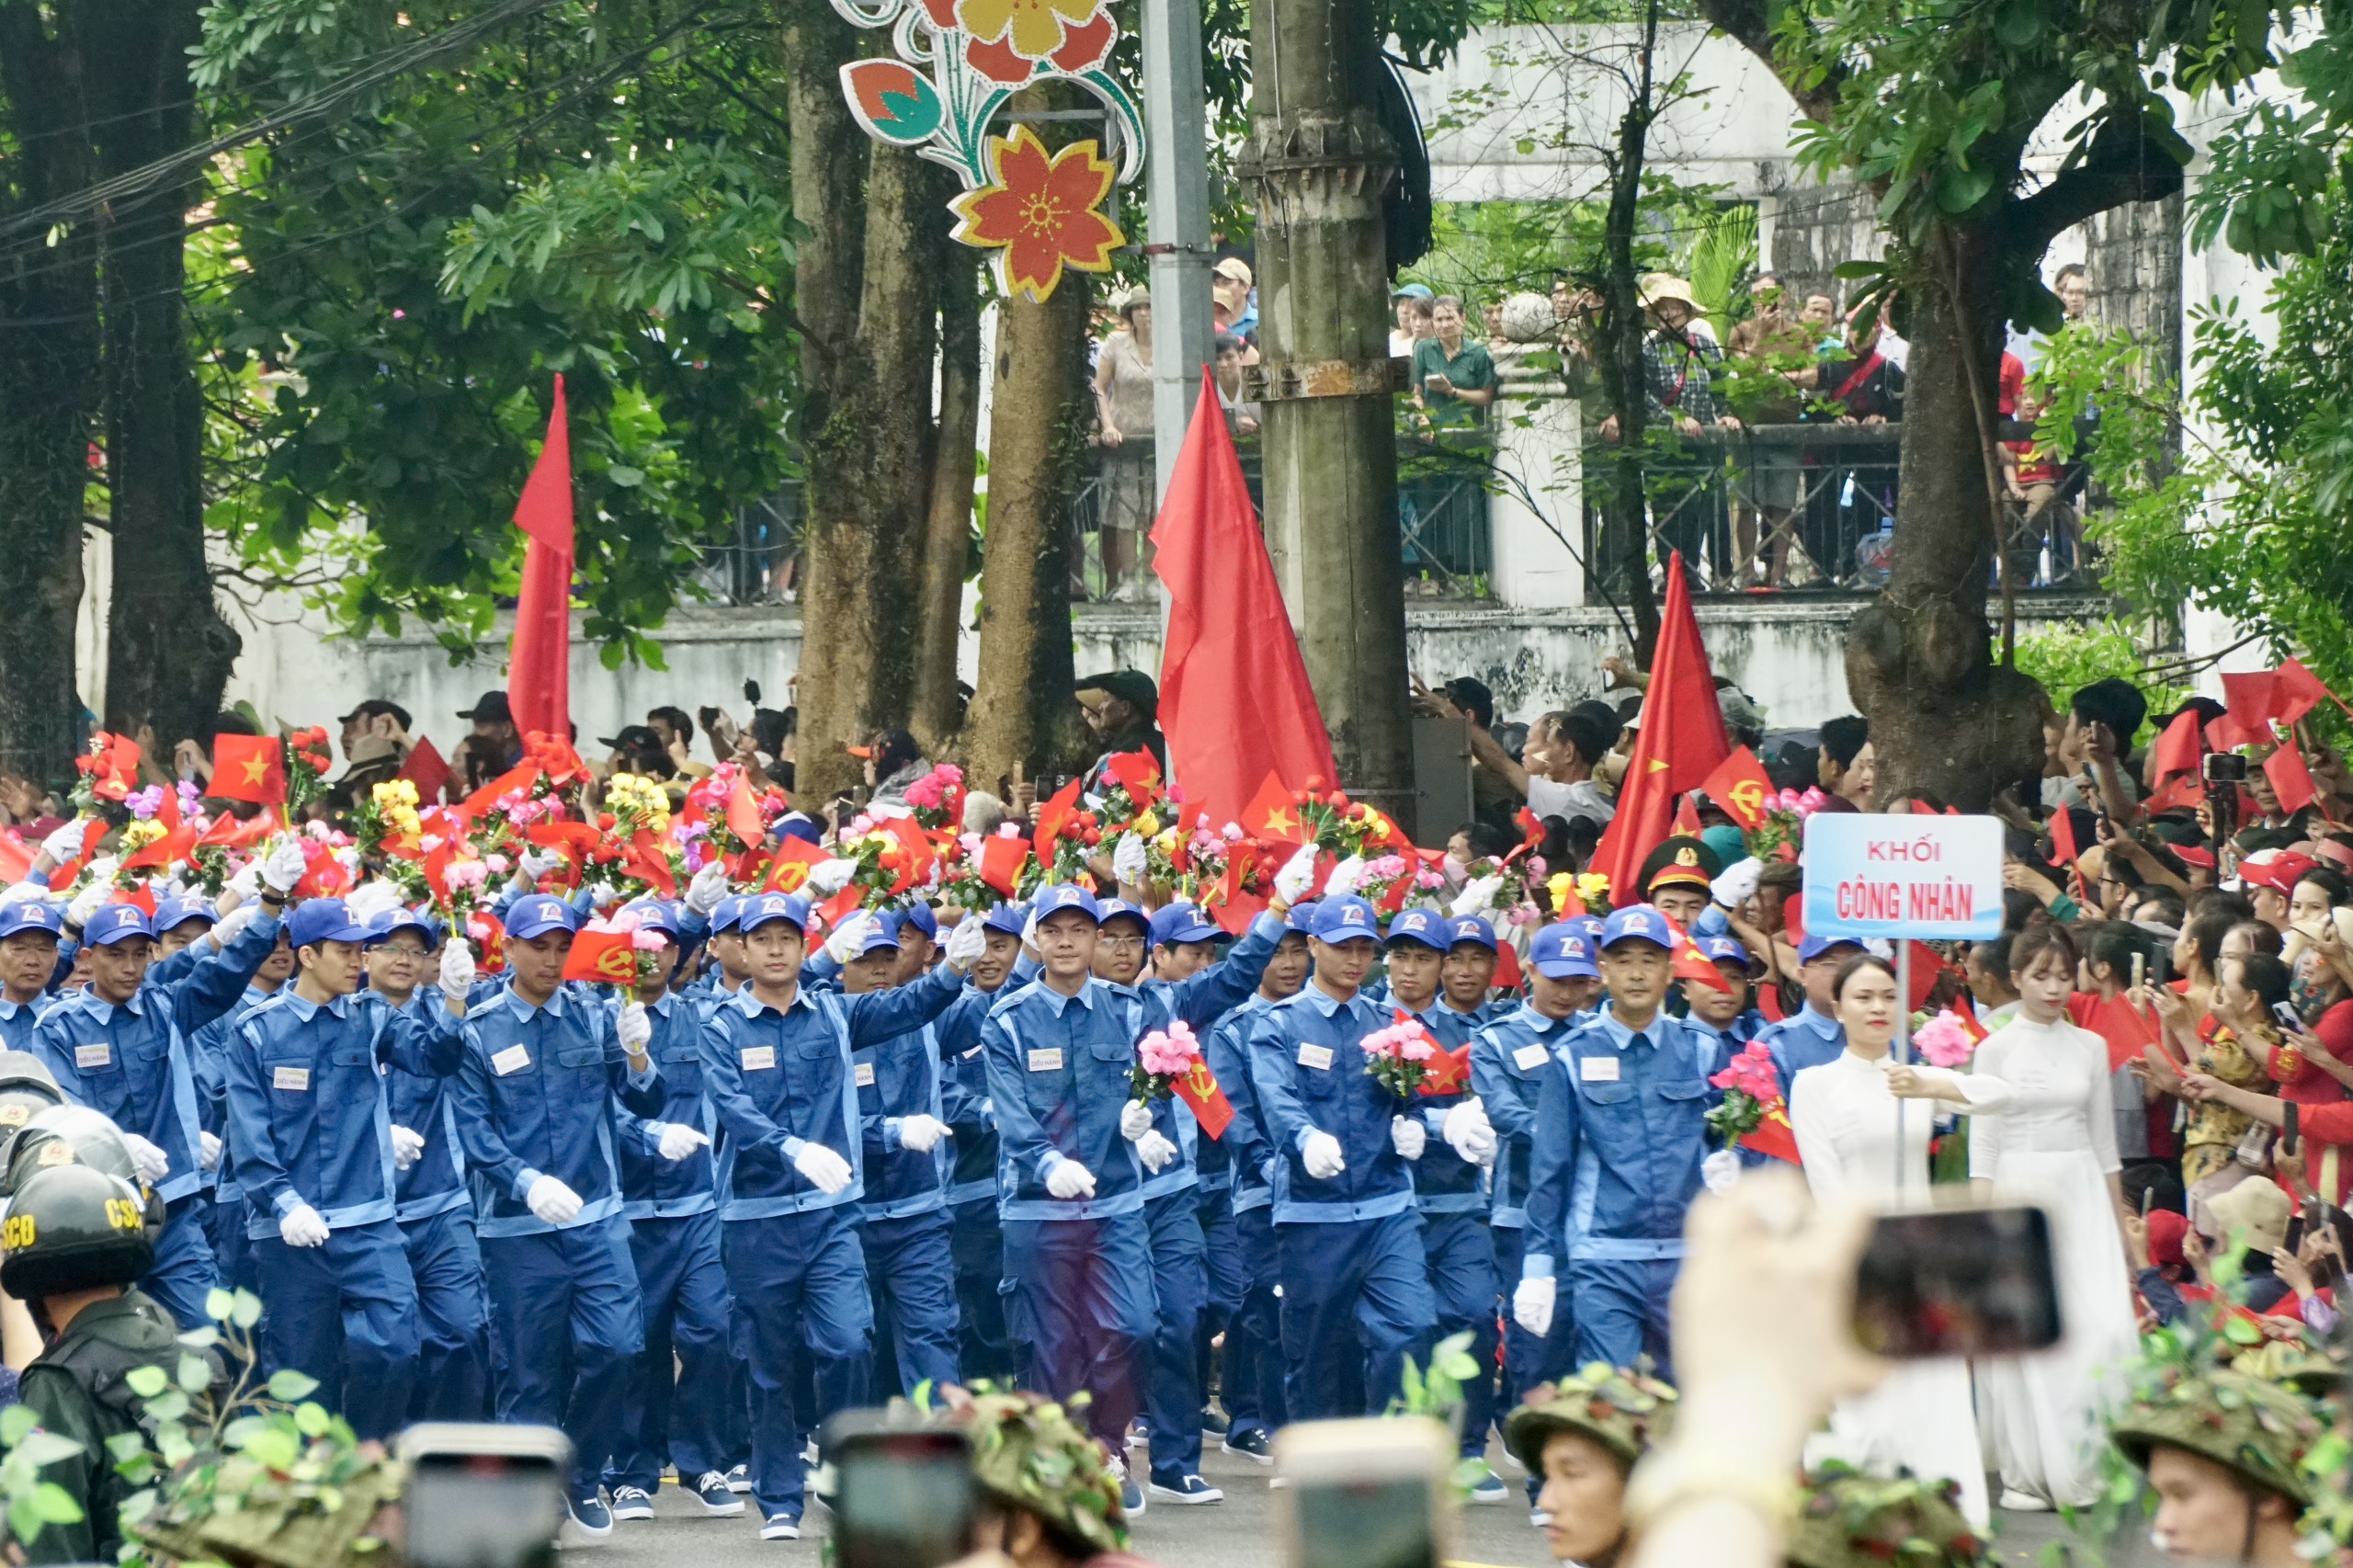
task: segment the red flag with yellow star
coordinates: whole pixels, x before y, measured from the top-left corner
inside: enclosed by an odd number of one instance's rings
[[[1262,839],[1270,839],[1299,845],[1308,842],[1309,832],[1302,821],[1293,794],[1278,775],[1270,772],[1245,810],[1240,823],[1245,832]]]
[[[1732,750],[1690,599],[1680,551],[1669,562],[1657,646],[1641,713],[1635,748],[1618,798],[1615,815],[1605,832],[1590,869],[1605,875],[1612,890],[1634,888],[1644,857],[1669,834],[1677,799],[1686,790],[1700,788]]]
[[[213,774],[206,793],[217,799],[237,800],[261,804],[278,804],[285,802],[287,784],[282,744],[277,737],[239,735],[225,733],[216,735],[213,752]]]

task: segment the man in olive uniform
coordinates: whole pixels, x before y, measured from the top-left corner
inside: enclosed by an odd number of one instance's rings
[[[1502,1424],[1506,1446],[1540,1484],[1533,1520],[1545,1530],[1554,1560],[1593,1565],[1615,1564],[1628,1540],[1625,1496],[1627,1479],[1639,1458],[1669,1431],[1676,1408],[1676,1391],[1655,1379],[1595,1363],[1574,1376],[1537,1385]]]

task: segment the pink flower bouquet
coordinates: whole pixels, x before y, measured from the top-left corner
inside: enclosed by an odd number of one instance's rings
[[[1952,1010],[1944,1009],[1913,1034],[1912,1040],[1919,1058],[1930,1065],[1940,1068],[1958,1068],[1967,1063],[1973,1054],[1976,1042]]]
[[[1190,1075],[1204,1060],[1199,1041],[1188,1025],[1180,1019],[1172,1021],[1167,1029],[1150,1031],[1137,1044],[1138,1060],[1131,1070],[1131,1093],[1134,1099],[1144,1102],[1170,1097],[1175,1081]]]
[[[1412,1099],[1428,1074],[1430,1062],[1438,1054],[1439,1047],[1426,1027],[1407,1017],[1363,1037],[1359,1045],[1367,1059],[1366,1072],[1401,1099]]]
[[[1782,1099],[1778,1070],[1766,1044],[1754,1040],[1721,1071],[1710,1077],[1711,1085],[1725,1092],[1722,1103],[1705,1113],[1706,1123],[1728,1151],[1764,1122],[1768,1108]]]

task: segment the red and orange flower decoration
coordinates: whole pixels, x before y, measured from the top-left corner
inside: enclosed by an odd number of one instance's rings
[[[1006,292],[1021,291],[1040,303],[1052,293],[1065,267],[1092,273],[1110,270],[1109,253],[1126,242],[1121,228],[1097,210],[1110,190],[1116,167],[1099,156],[1094,141],[1080,142],[1052,154],[1027,125],[1016,125],[1010,137],[990,137],[989,153],[995,182],[962,194],[951,205],[960,221],[953,237],[961,244],[1003,249],[996,262]]]

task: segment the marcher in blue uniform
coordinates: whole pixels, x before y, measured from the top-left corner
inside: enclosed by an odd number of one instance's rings
[[[1196,1178],[1196,1214],[1203,1243],[1206,1289],[1196,1329],[1195,1380],[1205,1397],[1199,1421],[1202,1433],[1222,1437],[1231,1430],[1230,1416],[1212,1410],[1205,1399],[1215,1369],[1214,1344],[1231,1326],[1248,1288],[1248,1261],[1243,1255],[1232,1210],[1233,1175],[1227,1146],[1222,1139],[1199,1138],[1192,1150]],[[1149,983],[1175,984],[1191,978],[1216,960],[1213,944],[1224,933],[1205,920],[1195,904],[1177,901],[1152,913]],[[1167,1326],[1166,1301],[1163,1301],[1163,1330]],[[1207,1030],[1199,1030],[1205,1050]]]
[[[648,899],[628,906],[638,928],[662,937],[634,991],[653,1029],[648,1051],[662,1077],[665,1105],[651,1120],[616,1109],[622,1194],[644,1325],[644,1345],[631,1372],[623,1404],[621,1443],[607,1473],[615,1520],[650,1520],[664,1466],[674,1466],[680,1486],[710,1517],[740,1517],[745,1504],[727,1486],[730,1401],[741,1393],[733,1389],[729,1293],[721,1249],[715,1169],[709,1147],[717,1125],[704,1091],[700,1009],[670,993],[670,978],[679,956],[680,913],[666,903]]]
[[[282,991],[294,976],[295,958],[285,923],[281,923],[278,938],[230,1010],[189,1037],[201,1129],[199,1160],[213,1176],[209,1229],[218,1277],[224,1286],[259,1293],[257,1258],[232,1147],[227,1102],[227,1075],[237,1027],[256,1007]],[[203,957],[202,939],[214,929],[211,906],[199,897],[166,900],[158,905],[159,949],[169,939],[163,924],[168,920],[188,965],[179,965],[170,953],[151,965],[151,975],[174,968],[184,973]]]
[[[419,1343],[417,1299],[396,1218],[394,1156],[381,1068],[392,1064],[409,1074],[444,1077],[458,1065],[472,962],[443,963],[443,1013],[428,1024],[359,989],[368,932],[337,899],[317,898],[297,906],[286,922],[300,970],[288,989],[259,1003],[238,1028],[226,1056],[228,1112],[267,1323],[265,1340],[269,1359],[318,1379],[325,1405],[342,1412],[361,1438],[385,1438],[405,1425]]]
[[[1527,966],[1529,1000],[1477,1032],[1472,1049],[1472,1088],[1500,1139],[1491,1176],[1490,1225],[1499,1289],[1515,1289],[1521,1275],[1528,1196],[1533,1164],[1531,1142],[1545,1070],[1554,1051],[1599,997],[1601,983],[1591,943],[1577,921],[1564,921],[1540,928],[1531,940]],[[1511,1318],[1504,1329],[1504,1392],[1511,1403],[1523,1403],[1529,1391],[1573,1370],[1570,1313],[1557,1311],[1548,1334],[1533,1335]],[[1538,1478],[1530,1477],[1529,1493],[1533,1498]]]
[[[1738,939],[1724,936],[1695,936],[1693,946],[1725,978],[1725,990],[1687,982],[1681,986],[1690,1022],[1716,1037],[1718,1067],[1740,1052],[1764,1024],[1760,1015],[1750,1006],[1751,955]]]
[[[286,895],[306,869],[300,847],[291,838],[279,840],[263,858],[258,911],[223,950],[206,955],[175,983],[149,983],[154,944],[149,917],[134,905],[92,903],[78,931],[74,918],[89,889],[69,908],[67,926],[88,948],[89,988],[65,994],[41,1015],[30,1049],[49,1065],[68,1098],[103,1111],[122,1130],[145,1178],[165,1199],[167,1221],[142,1289],[191,1330],[209,1323],[204,1305],[218,1278],[209,1228],[212,1172],[205,1168],[190,1036],[234,1006],[254,973],[277,942]]]
[[[577,918],[563,899],[532,893],[510,908],[506,925],[507,984],[466,1020],[464,1056],[452,1087],[505,1374],[499,1391],[499,1419],[561,1426],[573,1441],[575,1465],[566,1500],[572,1527],[585,1540],[604,1539],[614,1527],[598,1483],[620,1439],[620,1408],[630,1366],[642,1346],[642,1322],[619,1182],[611,1100],[642,1116],[659,1116],[665,1101],[660,1074],[646,1051],[652,1028],[642,1006],[631,1003],[619,1017],[585,987],[568,987],[561,978]]]
[[[1275,1171],[1274,1220],[1282,1290],[1282,1338],[1291,1381],[1293,1417],[1317,1419],[1379,1412],[1400,1392],[1404,1358],[1424,1354],[1436,1319],[1410,1173],[1428,1142],[1426,1125],[1366,1070],[1361,1040],[1392,1024],[1392,1013],[1358,994],[1377,956],[1375,915],[1364,900],[1344,895],[1318,903],[1310,943],[1315,973],[1298,995],[1267,1008],[1252,1034],[1251,1075],[1269,1138],[1284,1156]]]
[[[63,932],[63,913],[61,907],[41,898],[27,897],[0,906],[0,1050],[30,1051],[39,1012],[51,1002],[48,988],[56,971]]]
[[[804,1492],[802,1447],[809,1429],[792,1406],[792,1367],[805,1354],[813,1363],[817,1422],[866,1398],[872,1312],[855,1223],[862,1155],[853,1051],[926,1023],[953,1001],[981,941],[979,929],[949,949],[948,964],[914,984],[855,997],[801,986],[809,905],[801,897],[769,894],[744,901],[736,923],[751,976],[740,994],[712,1008],[701,1037],[707,1088],[722,1133],[718,1174],[724,1262],[737,1305],[748,1320],[753,1408],[752,1483],[766,1540],[797,1540]]]
[[[1683,1253],[1684,1214],[1699,1190],[1709,1142],[1703,1116],[1718,1096],[1708,1084],[1717,1049],[1713,1036],[1660,1010],[1671,980],[1672,929],[1658,911],[1639,903],[1612,912],[1603,928],[1602,971],[1611,999],[1599,1014],[1559,1044],[1545,1067],[1533,1141],[1535,1165],[1521,1278],[1514,1295],[1514,1316],[1532,1335],[1549,1330],[1557,1301],[1556,1268],[1564,1261],[1577,1366],[1597,1360],[1629,1367],[1645,1354],[1669,1376],[1668,1301]]]
[[[489,1311],[487,1288],[448,1076],[411,1074],[395,1066],[384,1079],[396,1171],[396,1217],[420,1308],[419,1352],[409,1412],[411,1420],[479,1421],[489,1418]],[[424,914],[397,906],[370,918],[366,953],[369,987],[397,1010],[415,1017],[443,1006],[438,985],[420,989],[442,940],[439,925]]]
[[[991,1006],[1004,994],[1021,958],[1021,933],[1028,917],[1027,906],[1007,902],[979,916],[984,945],[964,997],[935,1024],[945,1070],[960,1089],[950,1122],[953,1164],[948,1197],[960,1324],[960,1368],[968,1380],[1005,1383],[1022,1375],[1020,1352],[1006,1326],[1003,1235],[997,1197],[998,1134],[980,1031]]]
[[[1798,1072],[1836,1061],[1846,1049],[1844,1028],[1837,1020],[1835,993],[1836,978],[1841,964],[1864,950],[1853,938],[1807,935],[1800,943],[1800,977],[1806,994],[1806,1005],[1795,1015],[1766,1027],[1755,1037],[1765,1041],[1771,1051],[1785,1097]]]
[[[1415,1208],[1422,1220],[1424,1254],[1438,1312],[1437,1338],[1470,1333],[1472,1359],[1489,1375],[1466,1382],[1458,1483],[1468,1483],[1473,1502],[1500,1503],[1508,1492],[1484,1460],[1488,1433],[1496,1415],[1492,1370],[1495,1363],[1499,1291],[1486,1210],[1490,1201],[1484,1175],[1496,1152],[1496,1135],[1470,1088],[1466,1063],[1461,1086],[1452,1092],[1417,1097],[1411,1113],[1421,1117],[1432,1141],[1415,1168]],[[1472,915],[1450,920],[1434,910],[1414,908],[1392,917],[1386,942],[1390,1006],[1421,1022],[1449,1054],[1465,1048],[1488,1018],[1485,999],[1497,958],[1496,937],[1485,921]]]

